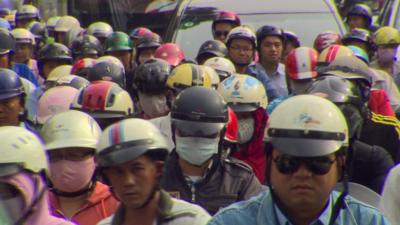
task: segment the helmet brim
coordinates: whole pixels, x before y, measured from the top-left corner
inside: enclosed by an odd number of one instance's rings
[[[225,123],[220,123],[200,122],[188,121],[176,119],[172,119],[172,122],[175,128],[180,132],[181,136],[189,136],[204,137],[216,134],[220,132],[223,128],[225,125]]]

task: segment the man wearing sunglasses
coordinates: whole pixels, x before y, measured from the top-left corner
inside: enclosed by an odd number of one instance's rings
[[[174,129],[174,136],[176,148],[171,154],[166,164],[161,186],[174,196],[201,206],[213,215],[221,208],[238,201],[250,198],[262,191],[263,187],[258,180],[252,170],[248,165],[241,161],[230,158],[222,158],[219,154],[226,124],[228,120],[228,107],[220,94],[217,91],[203,87],[191,87],[182,91],[177,97],[172,107],[171,113],[172,125]]]
[[[212,32],[215,40],[218,40],[222,42],[225,42],[229,32],[234,28],[241,25],[241,23],[240,19],[237,15],[236,13],[229,11],[220,11],[216,16],[212,24]]]
[[[209,224],[212,225],[237,224],[312,225],[320,224],[329,225],[373,225],[390,224],[386,218],[376,209],[362,203],[347,195],[346,167],[345,160],[348,143],[348,128],[344,117],[340,110],[328,100],[317,96],[305,95],[299,95],[290,98],[281,103],[271,114],[267,131],[268,140],[270,145],[266,148],[267,152],[267,180],[270,185],[270,189],[250,200],[235,204],[219,212]],[[343,191],[340,193],[333,190],[340,178],[343,182]]]

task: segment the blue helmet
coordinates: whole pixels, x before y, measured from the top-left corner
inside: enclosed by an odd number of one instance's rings
[[[13,71],[9,69],[1,68],[0,69],[0,100],[8,99],[14,97],[24,94],[24,88],[19,76]]]
[[[0,53],[1,55],[11,53],[13,53],[16,44],[14,36],[12,35],[10,31],[3,28],[0,28]]]

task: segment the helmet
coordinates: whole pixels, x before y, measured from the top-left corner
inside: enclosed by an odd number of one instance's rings
[[[151,93],[158,94],[163,93],[166,88],[166,84],[169,74],[170,76],[171,69],[170,65],[164,60],[155,58],[153,59],[149,59],[144,62],[136,69],[133,83],[135,87],[139,92],[146,93]]]
[[[91,24],[90,24],[88,28],[87,29],[87,34],[91,35],[97,38],[106,38],[113,33],[113,29],[108,23],[102,22],[95,22]]]
[[[80,23],[75,17],[69,16],[62,16],[57,22],[54,28],[54,31],[57,32],[69,32],[71,29],[80,27]]]
[[[71,69],[71,74],[74,74],[84,78],[87,78],[89,74],[92,67],[97,63],[96,59],[90,58],[83,58],[76,61]]]
[[[232,24],[236,26],[240,26],[241,24],[240,18],[237,15],[237,14],[231,11],[220,11],[218,13],[213,21],[212,26],[213,31],[215,28],[215,24],[219,22],[231,23]]]
[[[346,121],[342,113],[338,107],[330,101],[321,97],[310,95],[299,95],[289,98],[278,105],[269,117],[269,124],[266,132],[271,143],[276,148],[283,153],[290,155],[301,157],[315,157],[328,155],[348,146],[348,129]]]
[[[239,126],[237,117],[234,111],[229,107],[228,108],[228,121],[226,125],[226,131],[224,137],[225,140],[230,142],[232,143],[236,143],[238,139],[238,132]]]
[[[131,41],[129,37],[126,33],[122,32],[115,32],[108,36],[105,42],[105,50],[106,52],[121,51],[131,51],[132,49],[132,45]]]
[[[350,44],[349,42],[353,40],[359,41],[365,43],[370,47],[371,47],[372,41],[370,34],[370,33],[368,30],[360,28],[355,28],[355,29],[348,33],[342,38],[342,42],[344,45],[348,45]]]
[[[211,79],[203,68],[198,65],[187,63],[185,63],[180,65],[173,69],[170,75],[167,80],[167,87],[175,90],[179,92],[184,89],[193,86],[201,86],[211,88],[212,84]]]
[[[148,33],[152,33],[152,31],[147,28],[143,27],[138,27],[134,29],[130,32],[130,34],[129,35],[131,39],[138,39],[147,35]]]
[[[95,55],[100,56],[104,53],[103,52],[102,46],[99,40],[95,37],[91,35],[84,35],[77,38],[71,43],[71,48],[70,46],[73,56],[75,57],[83,55]]]
[[[0,18],[0,28],[7,29],[5,30],[10,30],[12,29],[11,25],[6,19],[2,18]]]
[[[367,64],[369,64],[369,57],[368,55],[366,51],[365,53],[365,50],[359,47],[351,45],[346,46],[352,51],[353,55],[364,61]]]
[[[157,48],[161,46],[162,40],[160,36],[158,34],[151,32],[152,33],[147,33],[143,36],[138,39],[138,44],[137,42],[136,48],[138,52],[143,49],[153,48]]]
[[[40,49],[38,53],[38,62],[44,61],[47,60],[64,60],[67,64],[71,64],[72,63],[72,59],[70,50],[65,45],[58,43],[53,43],[51,44],[47,44]]]
[[[78,90],[72,87],[66,86],[56,86],[58,87],[53,87],[45,91],[40,97],[38,101],[37,112],[37,119],[38,123],[43,124],[51,117],[61,112],[69,110],[70,106],[74,99],[76,94],[78,93]]]
[[[225,57],[227,55],[228,51],[224,43],[220,41],[216,40],[209,40],[205,42],[200,46],[200,47],[196,57],[196,61],[199,62],[201,58],[205,55],[216,57],[217,56],[221,57]]]
[[[134,110],[133,102],[128,92],[123,89],[115,83],[107,81],[97,81],[90,84],[86,87],[80,90],[79,94],[76,97],[72,105],[72,108],[87,112],[94,118],[124,118],[133,114]]]
[[[275,26],[268,25],[264,25],[258,29],[256,33],[257,41],[257,46],[259,46],[260,47],[263,40],[268,36],[275,36],[279,37],[282,41],[283,44],[285,41],[285,35],[282,29],[279,28]]]
[[[89,85],[90,82],[86,79],[82,77],[74,75],[67,75],[69,76],[65,76],[58,78],[55,82],[57,83],[54,85],[59,86],[67,86],[72,87],[78,90]]]
[[[284,34],[284,39],[288,41],[289,42],[293,43],[294,47],[297,48],[301,46],[299,38],[294,32],[286,30],[283,34]]]
[[[121,61],[117,57],[109,55],[105,55],[101,57],[97,59],[96,58],[97,63],[104,62],[110,62],[116,64],[117,64],[122,67],[123,67],[123,65]]]
[[[377,45],[399,44],[400,44],[400,35],[399,31],[395,28],[387,26],[385,26],[380,28],[375,32],[374,37],[375,35],[375,41]]]
[[[308,47],[300,47],[292,50],[288,55],[286,61],[286,72],[291,80],[296,80],[311,79],[317,76],[316,66],[317,66],[318,53],[315,49]]]
[[[53,69],[49,74],[46,80],[49,81],[55,81],[62,77],[69,76],[72,74],[70,73],[72,66],[70,65],[62,65]]]
[[[318,64],[323,65],[328,65],[338,57],[345,56],[351,56],[353,55],[351,50],[348,47],[340,45],[332,45],[327,48],[323,50],[320,54],[318,58]]]
[[[142,119],[130,118],[132,119],[125,119],[106,128],[100,136],[96,151],[97,166],[101,168],[122,164],[128,161],[133,160],[142,155],[149,152],[160,153],[164,159],[168,154],[169,146],[164,136],[157,127],[150,122]],[[136,129],[140,126],[140,130]]]
[[[346,22],[349,18],[349,16],[361,16],[365,18],[367,22],[367,26],[370,26],[372,22],[372,11],[370,7],[368,5],[364,4],[356,4],[352,6],[347,14],[346,18]]]
[[[9,53],[13,53],[13,52],[15,48],[15,39],[11,32],[5,29],[0,28],[0,55],[8,54]]]
[[[58,21],[61,17],[59,16],[53,16],[49,18],[48,18],[46,22],[46,27],[47,29],[52,31],[52,29],[53,31]]]
[[[9,69],[4,68],[0,68],[0,100],[8,99],[14,97],[24,94],[24,88],[19,76],[13,71]]]
[[[268,98],[264,87],[262,83],[257,79],[251,76],[242,74],[234,74],[223,81],[218,87],[218,91],[223,97],[230,107],[236,112],[247,112],[254,111],[261,107],[266,109],[268,102]]]
[[[210,78],[211,80],[211,84],[214,89],[218,89],[217,88],[220,82],[220,78],[218,73],[211,67],[203,65],[200,66],[203,67],[205,71]]]
[[[38,41],[38,39],[43,43],[45,43],[47,36],[46,30],[46,26],[44,23],[36,22],[38,21],[34,21],[30,23],[29,23],[27,28],[33,35]]]
[[[178,129],[182,134],[190,136],[208,136],[220,132],[224,127],[228,121],[228,108],[222,96],[215,90],[203,87],[190,87],[181,92],[173,103],[171,110],[171,117],[172,123],[176,129]]]
[[[22,5],[21,9],[16,12],[15,18],[16,20],[25,19],[33,19],[40,20],[39,10],[34,6],[29,4],[24,4],[26,5]]]
[[[19,43],[35,45],[35,38],[32,33],[28,30],[24,28],[15,28],[17,29],[13,29],[11,32],[14,37],[16,41],[16,43]]]
[[[94,119],[87,114],[86,113],[74,110],[69,110],[55,115],[48,120],[43,126],[40,133],[46,145],[47,151],[57,150],[63,148],[79,147],[95,149],[101,132],[101,130],[99,126]]]
[[[214,57],[205,61],[204,65],[213,68],[219,75],[219,76],[224,78],[228,77],[234,73],[236,72],[235,66],[234,65],[230,60],[223,57]]]
[[[99,62],[90,70],[88,78],[89,81],[95,81],[99,80],[112,81],[116,83],[122,87],[123,88],[125,88],[126,80],[124,67],[114,62],[110,61],[102,61],[104,62]]]
[[[314,48],[320,53],[325,49],[330,46],[334,44],[341,45],[341,36],[337,33],[333,31],[326,31],[318,34],[314,41]]]
[[[0,164],[2,168],[0,176],[6,176],[13,175],[17,173],[23,169],[30,171],[34,173],[39,173],[42,171],[47,170],[48,166],[48,162],[45,153],[45,149],[43,145],[37,136],[31,132],[24,128],[15,126],[4,126],[0,128],[0,137],[2,140],[0,152],[1,156],[0,159]]]
[[[9,8],[3,7],[1,8],[0,9],[0,17],[6,17],[10,15],[11,14],[11,10]]]
[[[252,30],[249,27],[245,26],[240,26],[233,28],[229,33],[227,37],[226,44],[227,47],[229,47],[233,39],[243,39],[247,40],[251,42],[254,48],[257,46],[256,39],[257,41],[256,36]]]
[[[166,44],[162,44],[155,52],[154,57],[156,58],[160,58],[166,60],[171,66],[175,67],[179,65],[185,58],[184,52],[183,52],[177,44],[171,43],[164,43]]]

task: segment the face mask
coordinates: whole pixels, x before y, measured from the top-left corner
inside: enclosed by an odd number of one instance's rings
[[[165,95],[150,95],[139,92],[139,101],[142,108],[145,114],[150,117],[153,118],[165,115],[168,111],[167,100]]]
[[[387,64],[395,61],[395,50],[392,48],[378,48],[377,53],[377,55],[379,63],[383,64]]]
[[[60,191],[70,193],[79,191],[87,187],[93,176],[95,168],[94,158],[92,157],[82,161],[78,161],[60,160],[50,164],[50,178],[54,186],[54,188]]]
[[[176,134],[176,150],[179,156],[183,159],[191,164],[195,165],[200,166],[206,161],[211,158],[214,154],[218,153],[219,137],[213,139],[211,138],[187,137],[181,137]]]
[[[238,131],[238,142],[239,144],[243,144],[249,142],[252,138],[254,133],[255,127],[254,122],[254,118],[252,117],[246,117],[248,118],[238,119],[239,128]]]

